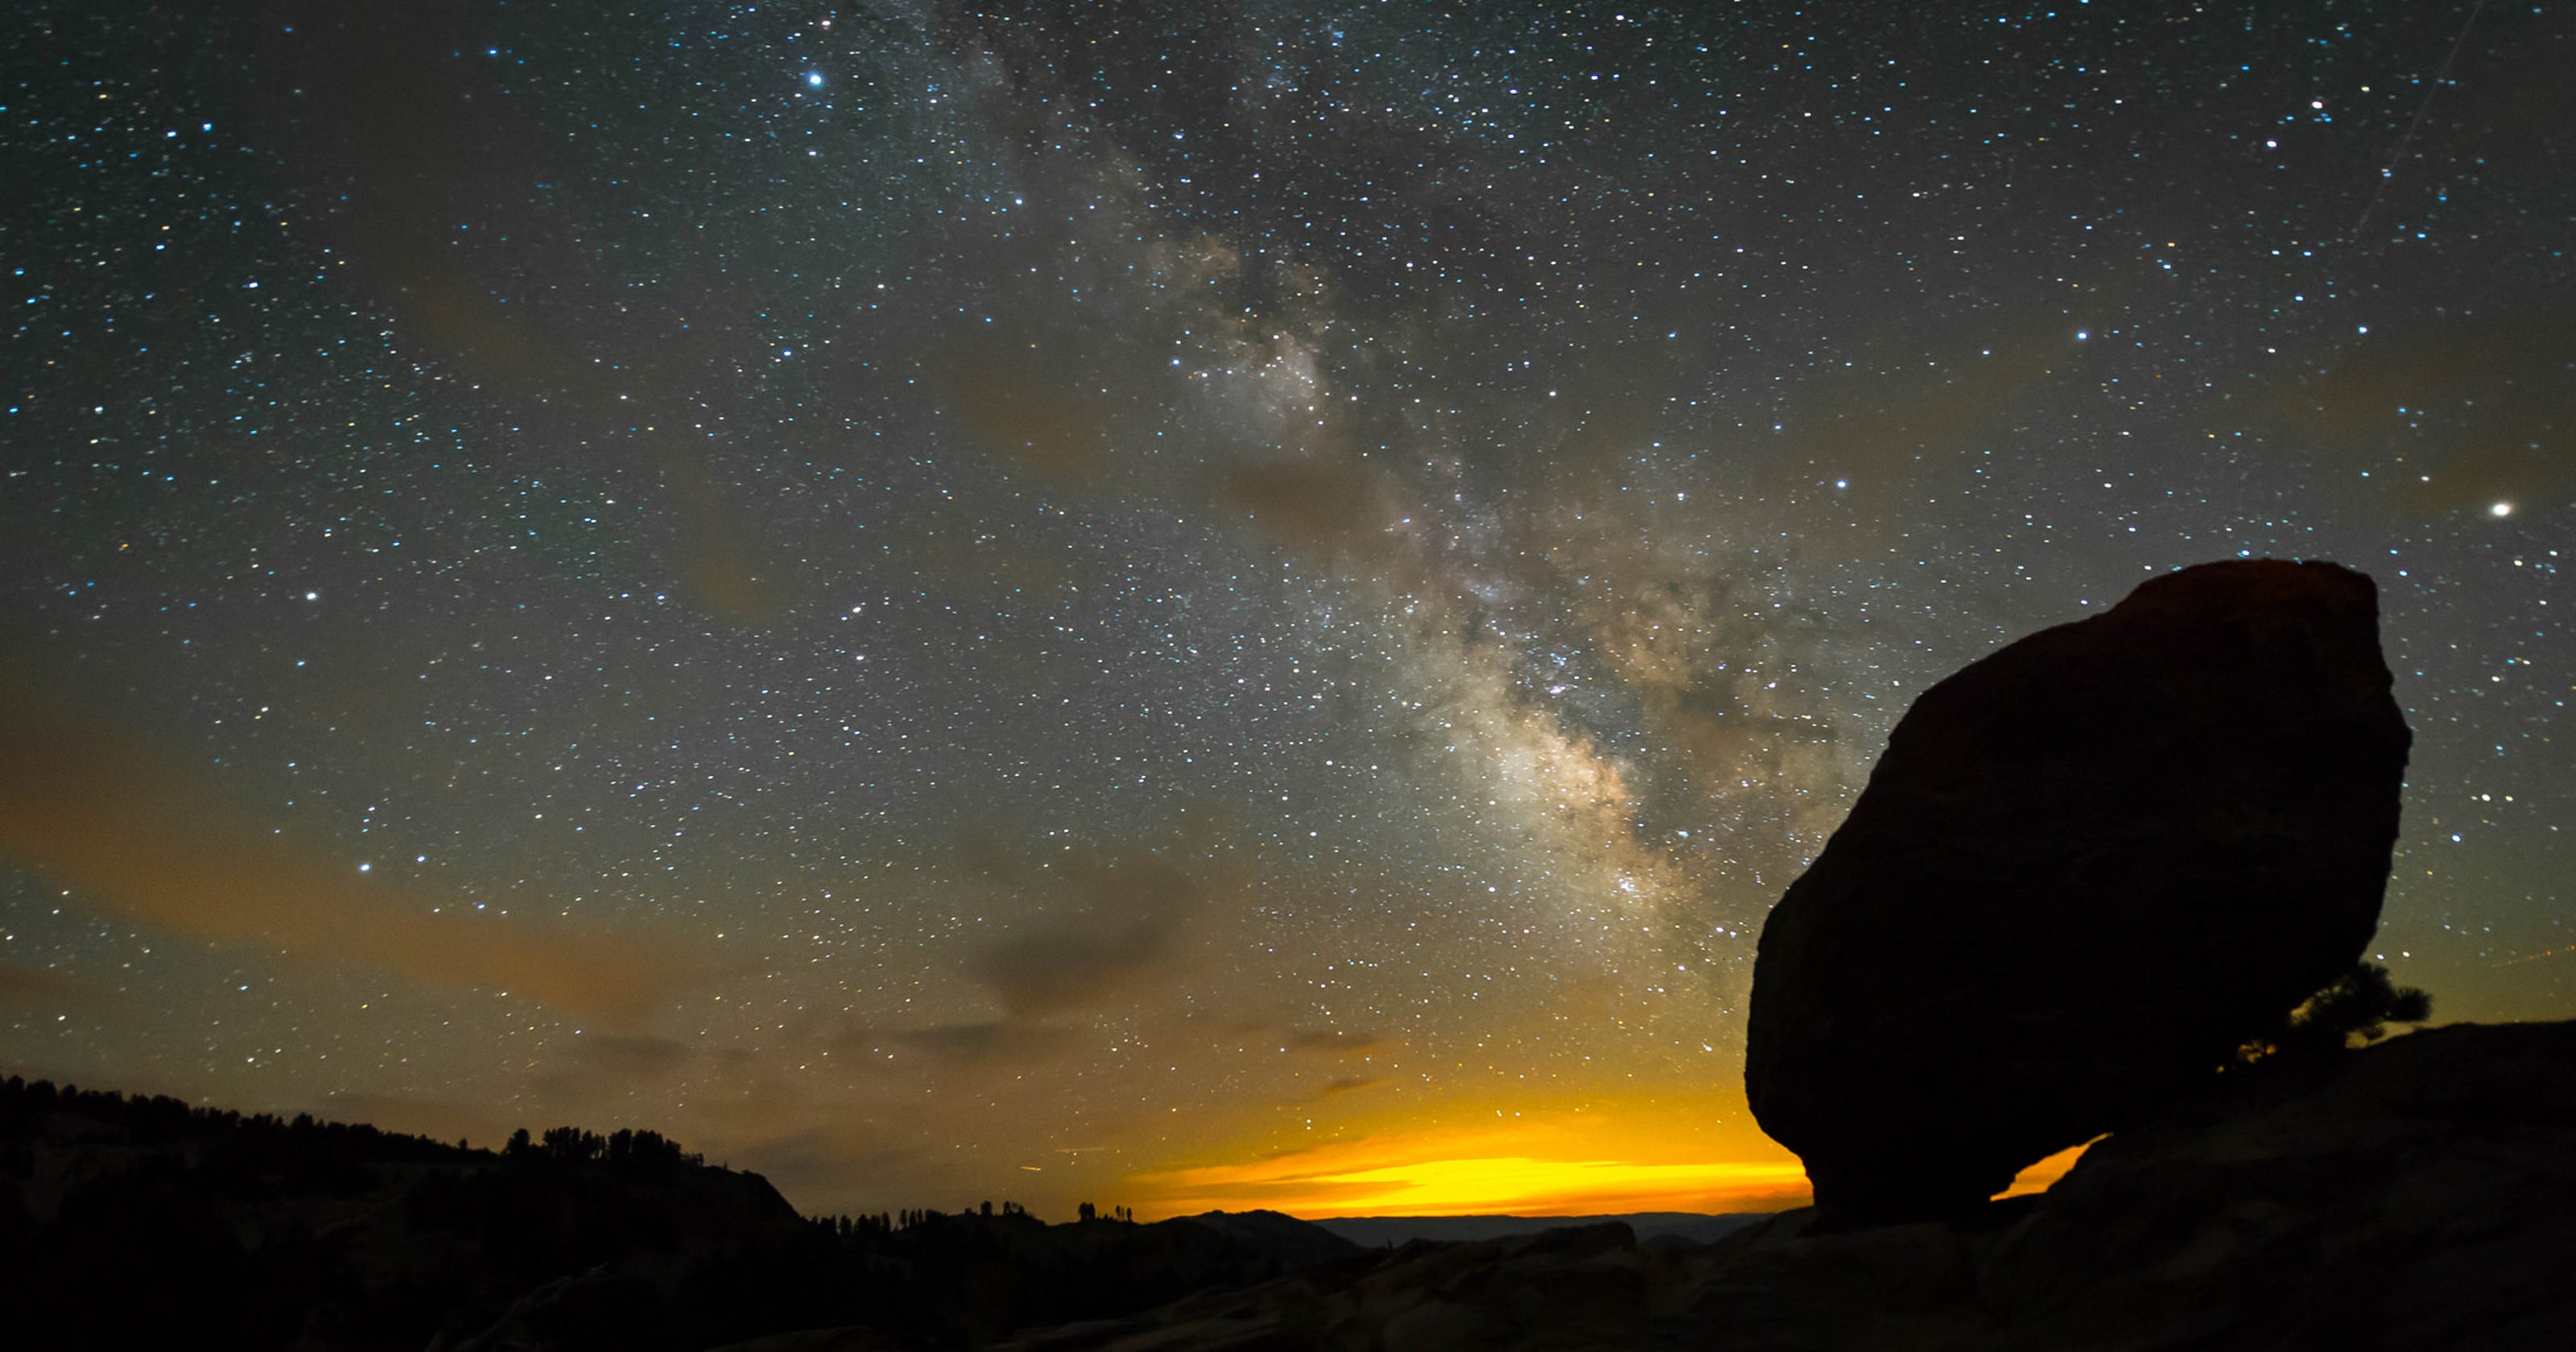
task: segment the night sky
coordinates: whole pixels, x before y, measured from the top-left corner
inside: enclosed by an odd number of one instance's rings
[[[2576,8],[2558,3],[1818,5],[1042,4],[35,3],[13,6],[0,106],[0,1070],[495,1143],[517,1125],[649,1126],[770,1179],[808,1211],[1026,1204],[1351,1212],[1721,1210],[1799,1201],[1804,1180],[1742,1106],[1742,1009],[1762,916],[1845,813],[1894,721],[1926,685],[2027,631],[2097,613],[2151,574],[2218,557],[2327,557],[2371,572],[2415,749],[2379,955],[2449,1021],[2576,1015],[2569,875],[2576,658],[2560,549],[2576,549]]]

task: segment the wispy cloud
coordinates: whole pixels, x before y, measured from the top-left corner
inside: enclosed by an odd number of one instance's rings
[[[118,729],[19,686],[0,692],[0,851],[54,879],[85,905],[164,932],[218,943],[269,947],[303,963],[369,963],[428,985],[512,992],[573,1013],[614,1020],[638,1019],[713,972],[675,941],[635,932],[531,919],[478,917],[426,889],[368,878],[348,860],[328,858],[252,818],[214,779],[164,756]]]
[[[88,984],[56,973],[16,965],[0,964],[0,1006],[39,1007],[66,1007],[93,1004],[99,993]]]
[[[963,1064],[1003,1064],[1042,1060],[1058,1052],[1072,1040],[1070,1030],[1006,1020],[946,1025],[888,1033],[884,1039],[903,1049],[941,1061]]]
[[[1285,1035],[1284,1044],[1291,1051],[1332,1055],[1360,1055],[1383,1049],[1388,1041],[1379,1034],[1328,1030],[1292,1029]]]
[[[985,985],[1013,1019],[1024,1019],[1100,1003],[1166,963],[1180,928],[1203,908],[1211,891],[1206,879],[1156,855],[1142,851],[1073,862],[1051,870],[1044,890],[1055,894],[1025,897],[1041,916],[978,948],[965,963],[966,974]]]
[[[688,1045],[669,1038],[610,1034],[591,1034],[580,1039],[582,1058],[586,1064],[606,1074],[629,1078],[646,1078],[664,1075],[688,1063],[698,1053]]]

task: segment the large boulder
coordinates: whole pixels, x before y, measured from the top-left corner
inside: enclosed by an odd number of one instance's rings
[[[1751,998],[1745,1083],[1757,1121],[1804,1160],[1821,1209],[1861,1222],[1938,1215],[1979,1205],[2030,1163],[2130,1122],[2174,1097],[2355,962],[2375,930],[2398,824],[2400,784],[2410,740],[2379,651],[2375,586],[2366,576],[2331,564],[2261,560],[2207,564],[2150,580],[2105,614],[2028,636],[1932,686],[1903,717],[1850,816],[1770,915],[1761,936]]]

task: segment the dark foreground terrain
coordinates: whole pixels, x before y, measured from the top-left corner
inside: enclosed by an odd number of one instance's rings
[[[0,1296],[16,1345],[490,1349],[733,1348],[738,1352],[1002,1346],[1036,1349],[1470,1348],[2545,1349],[2576,1347],[2576,1023],[2445,1027],[2359,1051],[2230,1073],[2153,1120],[2099,1143],[2055,1189],[1948,1221],[1834,1230],[1795,1210],[1706,1244],[1598,1224],[1509,1239],[1363,1250],[1316,1227],[1264,1212],[1138,1225],[1105,1220],[1050,1226],[1019,1214],[822,1222],[800,1218],[757,1176],[704,1167],[657,1138],[560,1137],[513,1152],[473,1151],[367,1129],[209,1113],[173,1103],[13,1086],[0,1101]]]
[[[800,1327],[865,1325],[889,1347],[981,1347],[1016,1328],[1125,1315],[1213,1287],[1234,1288],[1360,1251],[1346,1240],[1274,1212],[1142,1224],[1100,1218],[1050,1226],[1022,1212],[804,1219],[759,1175],[711,1167],[650,1132],[602,1137],[567,1128],[493,1152],[301,1117],[292,1122],[10,1079],[0,1094],[0,1346],[58,1348],[556,1349],[697,1349]]]

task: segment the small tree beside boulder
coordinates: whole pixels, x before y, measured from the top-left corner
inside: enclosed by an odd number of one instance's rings
[[[2247,1066],[2285,1056],[2306,1059],[2376,1042],[2386,1036],[2389,1023],[2421,1024],[2431,1017],[2431,994],[2420,988],[2396,986],[2385,966],[2364,960],[2286,1015],[2278,1029],[2262,1038],[2248,1041],[2235,1054],[2234,1065]]]

